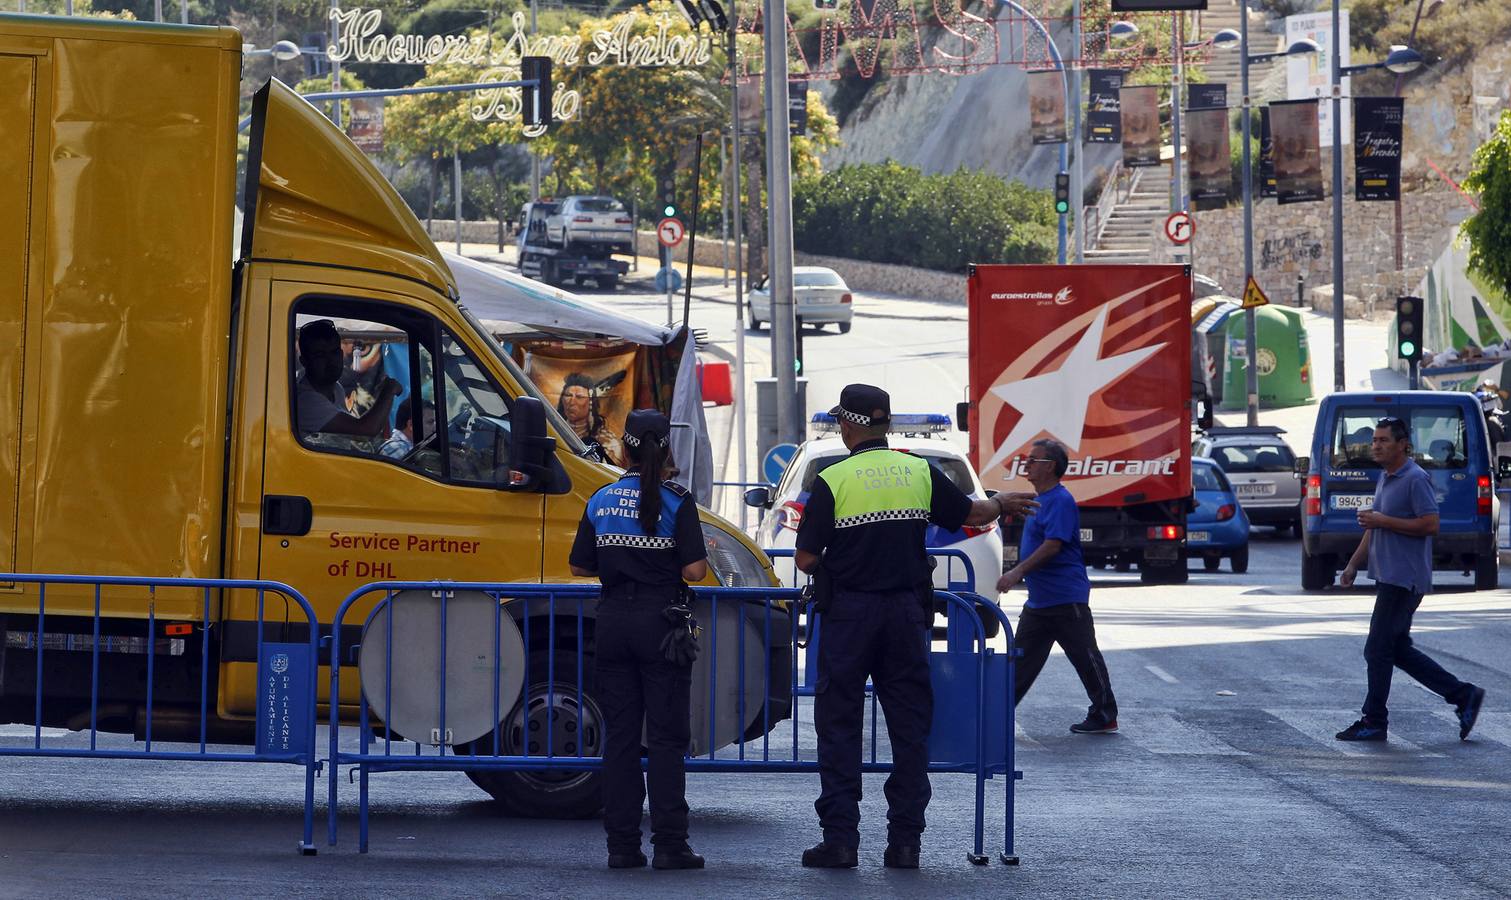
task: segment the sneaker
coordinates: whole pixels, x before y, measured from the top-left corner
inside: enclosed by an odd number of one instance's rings
[[[1118,732],[1118,725],[1116,719],[1106,721],[1088,716],[1084,721],[1070,726],[1070,732],[1081,734],[1109,734]]]
[[[1365,719],[1360,719],[1342,731],[1338,732],[1335,736],[1337,740],[1356,742],[1384,742],[1387,738],[1387,727],[1374,724]]]
[[[1486,693],[1484,689],[1471,685],[1468,697],[1461,703],[1456,706],[1456,710],[1460,726],[1460,741],[1466,741],[1476,722]]]

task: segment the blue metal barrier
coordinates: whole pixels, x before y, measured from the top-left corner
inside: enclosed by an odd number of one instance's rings
[[[375,659],[386,659],[382,682],[364,685],[355,710],[361,733],[355,750],[341,748],[338,703],[331,706],[328,840],[337,843],[338,768],[355,766],[359,788],[359,851],[368,851],[371,773],[396,771],[581,771],[598,769],[602,760],[578,742],[568,747],[554,745],[552,729],[545,729],[544,747],[509,750],[500,743],[501,726],[480,737],[448,743],[445,660],[448,606],[459,592],[479,592],[490,598],[494,625],[489,721],[511,726],[530,698],[529,648],[549,652],[545,685],[555,689],[557,648],[575,657],[576,703],[582,708],[587,625],[598,600],[598,586],[440,582],[381,582],[363,586],[348,596],[337,612],[332,631],[331,697],[340,697],[342,670],[351,668],[363,648],[342,646],[339,639],[348,615],[364,618],[364,642],[378,642]],[[802,746],[800,695],[808,692],[797,658],[798,622],[792,613],[799,592],[780,588],[695,588],[694,602],[702,627],[700,663],[707,673],[694,681],[694,744],[702,747],[686,761],[690,772],[816,773],[816,748]],[[954,625],[946,652],[931,654],[936,700],[935,726],[942,739],[929,771],[975,774],[976,788],[973,862],[984,864],[985,781],[1006,774],[1006,830],[1001,861],[1015,865],[1012,830],[1015,771],[1013,749],[1013,649],[1010,623],[997,611],[1009,651],[1002,655],[986,646],[985,628],[976,609],[984,600],[939,592]],[[401,603],[438,602],[441,672],[436,681],[435,713],[439,720],[429,739],[408,740],[373,720],[393,721],[394,621]],[[518,622],[526,647],[522,695],[502,694],[499,634],[505,620]],[[870,752],[862,764],[866,772],[889,772],[892,764],[878,752],[877,699],[872,695]],[[720,704],[734,703],[736,736],[720,735]],[[706,733],[697,726],[700,697],[706,705]],[[791,732],[779,724],[790,704]]]
[[[314,786],[319,764],[315,734],[318,675],[318,628],[312,607],[299,592],[280,582],[255,580],[0,574],[0,583],[37,585],[35,630],[8,629],[12,650],[35,652],[33,735],[29,746],[0,746],[0,756],[231,762],[288,763],[305,767],[304,829],[299,851],[313,856]],[[210,683],[212,633],[221,622],[210,615],[219,590],[255,591],[257,599],[257,716],[254,745],[244,750],[211,749],[209,726],[219,700]],[[157,635],[158,591],[200,591],[197,741],[154,740],[154,721],[170,718],[154,700],[158,655],[182,655],[192,641]],[[89,747],[47,746],[43,735],[45,674],[44,658],[51,652],[88,652],[90,656]],[[127,703],[145,719],[142,749],[103,749],[99,747],[102,653],[142,653],[146,658],[146,674],[141,697],[127,697]],[[92,587],[92,609],[88,634],[47,630],[49,585]],[[102,594],[104,588],[147,588],[146,617],[102,616]],[[102,617],[115,623],[141,621],[141,636],[102,633]],[[268,593],[285,600],[279,619],[269,622],[265,616]],[[290,622],[288,600],[303,613],[304,623]],[[264,641],[265,630],[282,628],[285,640]],[[121,703],[121,684],[110,683],[112,703]]]

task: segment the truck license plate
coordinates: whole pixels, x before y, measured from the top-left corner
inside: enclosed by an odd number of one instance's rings
[[[1093,529],[1085,528],[1081,528],[1079,531],[1079,540],[1083,543],[1088,543],[1093,541]]]
[[[1188,533],[1188,543],[1203,543],[1210,541],[1210,533],[1206,531],[1192,531]]]
[[[1276,487],[1273,483],[1259,482],[1252,483],[1239,483],[1234,485],[1237,496],[1266,496],[1276,494]]]
[[[1333,494],[1330,498],[1330,506],[1336,510],[1364,510],[1371,509],[1373,504],[1373,494]]]

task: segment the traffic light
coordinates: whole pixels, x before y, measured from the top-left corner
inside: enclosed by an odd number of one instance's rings
[[[1396,299],[1396,344],[1399,358],[1410,361],[1418,361],[1422,358],[1423,304],[1421,297],[1403,296]]]
[[[678,216],[678,211],[675,194],[675,178],[670,175],[663,180],[661,197],[663,206],[662,213],[665,218],[674,218]]]
[[[521,59],[521,81],[538,81],[536,85],[527,85],[522,88],[522,121],[525,126],[549,126],[554,123],[553,110],[552,59],[547,56],[526,56]]]
[[[1070,177],[1068,173],[1060,172],[1055,175],[1055,213],[1062,215],[1067,214],[1070,210]]]

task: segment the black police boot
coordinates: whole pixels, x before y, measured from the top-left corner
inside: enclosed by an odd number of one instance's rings
[[[802,866],[813,868],[855,868],[858,864],[858,849],[825,842],[820,843],[802,853]]]
[[[706,866],[704,858],[687,847],[674,850],[662,850],[658,848],[653,855],[652,867],[659,870],[696,869],[702,869]]]
[[[647,858],[643,852],[636,850],[631,852],[617,853],[610,853],[608,857],[608,867],[614,869],[640,868],[647,866]]]
[[[920,847],[909,845],[889,845],[884,854],[884,864],[886,868],[909,869],[919,869]]]

